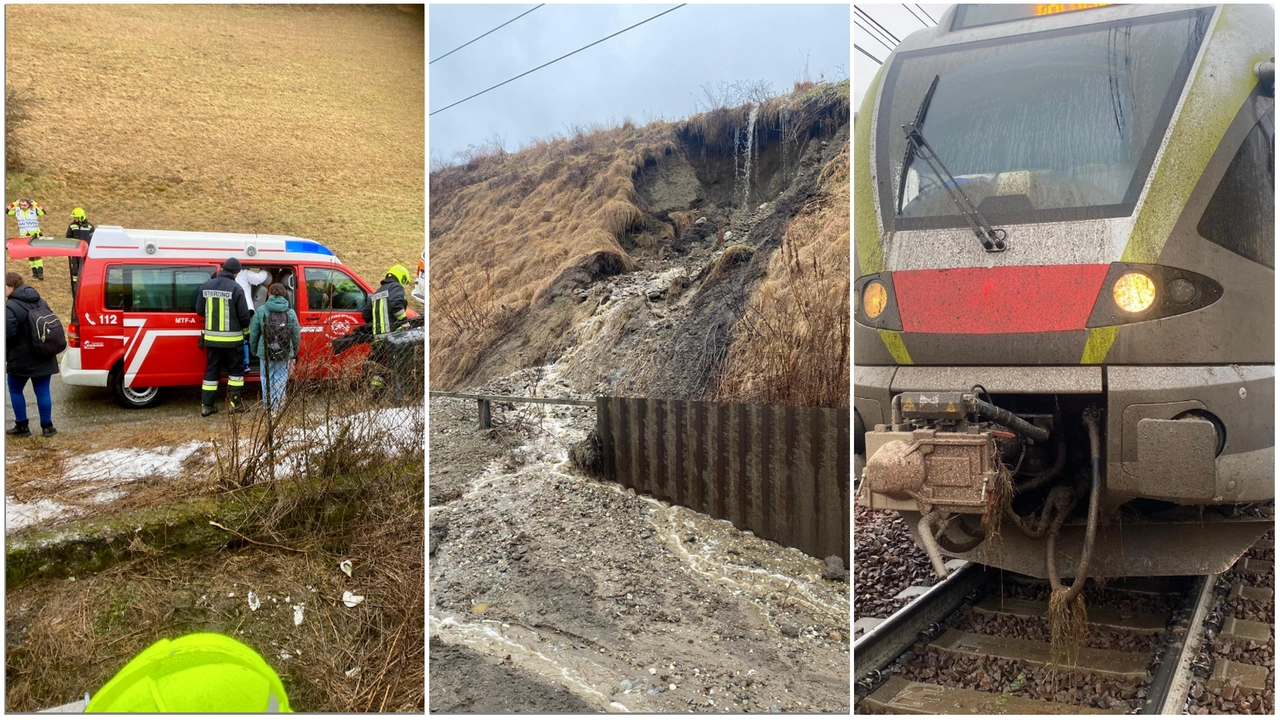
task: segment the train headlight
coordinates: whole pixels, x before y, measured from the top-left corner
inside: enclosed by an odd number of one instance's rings
[[[1123,311],[1134,314],[1143,312],[1153,305],[1155,298],[1155,285],[1151,278],[1141,272],[1131,272],[1123,275],[1117,280],[1113,287],[1113,297],[1116,304]]]
[[[875,319],[881,315],[887,305],[887,291],[884,285],[879,282],[871,281],[864,287],[862,295],[862,306],[865,313],[870,319]]]

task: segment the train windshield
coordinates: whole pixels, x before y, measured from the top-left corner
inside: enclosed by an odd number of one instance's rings
[[[907,163],[903,179],[906,140],[901,128],[912,121],[935,74],[941,78],[921,126],[923,134],[968,197],[991,222],[1026,223],[1131,215],[1208,26],[1211,9],[1198,10],[903,53],[889,69],[877,124],[878,178],[885,223],[901,229],[962,226],[966,222],[940,180],[919,158]]]

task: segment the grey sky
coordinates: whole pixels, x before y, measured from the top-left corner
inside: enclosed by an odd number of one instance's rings
[[[771,83],[775,92],[786,91],[803,75],[807,58],[809,78],[843,79],[850,73],[850,5],[699,5],[691,4],[523,78],[429,118],[428,143],[432,162],[452,158],[456,152],[499,136],[511,152],[537,138],[565,132],[568,125],[618,124],[628,117],[638,125],[660,117],[672,120],[692,115],[702,84],[762,80]],[[429,113],[676,5],[671,3],[658,5],[547,5],[429,67]],[[429,9],[428,58],[434,59],[534,6],[526,5],[431,5]]]
[[[899,40],[927,26],[912,16],[902,4],[856,3],[856,7],[867,13]],[[855,109],[860,106],[864,95],[879,66],[860,52],[854,51],[854,87]],[[883,62],[891,51],[875,39],[879,34],[873,35],[855,26],[854,43]],[[927,13],[927,17],[912,3],[911,8],[928,26],[934,26],[928,16],[938,21],[950,4],[920,4]],[[857,22],[875,33],[877,29],[856,14]],[[896,46],[890,39],[881,37],[891,47]]]

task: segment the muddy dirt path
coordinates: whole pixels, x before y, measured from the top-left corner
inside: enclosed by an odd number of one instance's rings
[[[594,418],[591,408],[541,408],[526,412],[521,422],[495,408],[495,418],[509,423],[489,432],[476,430],[474,402],[433,398],[431,402],[431,467],[429,629],[434,644],[430,681],[431,707],[451,705],[451,697],[474,696],[479,683],[492,694],[505,694],[531,680],[502,673],[457,672],[454,666],[476,660],[442,648],[465,645],[491,664],[525,671],[549,686],[540,694],[553,699],[561,687],[596,710],[663,712],[702,711],[849,711],[849,589],[846,583],[822,580],[823,562],[740,531],[728,524],[575,474],[565,460],[569,442],[584,437]],[[441,463],[436,453],[443,446],[470,464]],[[558,711],[551,699],[545,711]]]

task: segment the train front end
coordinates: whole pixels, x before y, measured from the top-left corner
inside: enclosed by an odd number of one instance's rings
[[[884,61],[855,120],[855,457],[859,504],[902,512],[943,576],[946,555],[1042,577],[1191,575],[1225,571],[1274,521],[1274,11],[1267,5],[1191,6],[958,5],[947,11],[937,27],[913,33]]]

